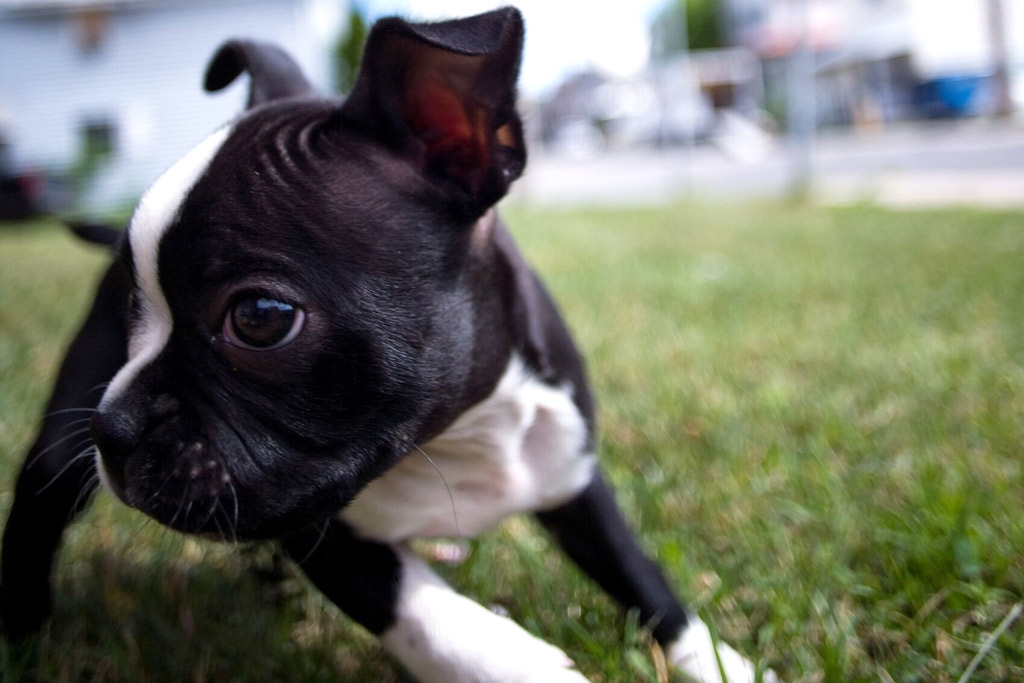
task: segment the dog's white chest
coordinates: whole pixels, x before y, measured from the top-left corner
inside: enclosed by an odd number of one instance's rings
[[[586,451],[586,425],[571,397],[571,389],[547,386],[529,374],[520,359],[514,356],[493,394],[460,416],[446,431],[405,458],[382,477],[370,483],[342,513],[343,519],[366,537],[392,542],[418,537],[475,536],[511,514],[527,510],[544,509],[568,500],[589,483],[595,457]]]

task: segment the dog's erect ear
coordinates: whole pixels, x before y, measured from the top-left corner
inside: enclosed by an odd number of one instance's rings
[[[222,44],[207,67],[204,82],[205,89],[210,92],[221,90],[232,82],[245,70],[250,76],[250,85],[247,109],[273,100],[312,92],[313,89],[294,60],[280,48],[272,44],[243,39],[234,39]]]
[[[408,156],[428,177],[445,185],[459,203],[473,211],[483,211],[506,193],[512,181],[522,173],[526,158],[521,122],[516,111],[516,87],[523,41],[523,21],[518,9],[504,8],[467,18],[436,23],[414,24],[393,17],[377,21],[368,38],[360,72],[354,87],[339,113],[379,141]]]
[[[118,229],[102,223],[74,220],[69,219],[65,223],[73,233],[84,241],[109,248],[111,251],[115,251],[125,233],[123,229]]]

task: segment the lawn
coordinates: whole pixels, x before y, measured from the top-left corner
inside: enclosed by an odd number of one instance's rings
[[[1024,214],[961,210],[896,213],[874,208],[796,208],[770,204],[721,207],[689,204],[666,208],[558,211],[513,207],[506,213],[523,246],[547,280],[584,349],[601,407],[601,453],[621,504],[682,595],[734,645],[791,681],[1018,681],[1024,679],[1024,618],[1014,619],[1024,586]],[[100,493],[83,519],[72,527],[56,571],[56,618],[34,651],[3,649],[5,671],[43,681],[400,681],[402,676],[372,640],[321,599],[269,548],[232,548],[167,532]],[[514,519],[470,545],[468,561],[438,569],[465,593],[508,612],[527,628],[564,648],[593,681],[659,681],[657,654],[637,620],[621,613],[562,557],[530,519]],[[47,394],[51,375],[106,257],[51,224],[0,226],[0,513],[6,516],[13,480]]]

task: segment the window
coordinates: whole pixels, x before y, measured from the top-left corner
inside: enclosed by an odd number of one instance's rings
[[[101,8],[90,7],[76,11],[72,16],[74,32],[78,48],[82,53],[91,54],[100,52],[107,40],[109,35],[110,18],[109,11]]]
[[[110,119],[87,119],[81,127],[82,150],[85,156],[96,159],[103,159],[113,154],[116,148],[116,132],[115,127]]]

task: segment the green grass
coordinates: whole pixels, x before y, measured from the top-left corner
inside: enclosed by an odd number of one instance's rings
[[[587,356],[601,408],[602,459],[625,510],[681,594],[729,641],[792,681],[958,681],[986,642],[989,646],[971,681],[1015,681],[1024,679],[1024,618],[993,640],[991,634],[1024,595],[1024,214],[962,211],[895,213],[868,207],[842,209],[684,205],[667,209],[564,211],[511,208],[506,217],[559,300]],[[7,670],[45,681],[398,681],[402,676],[372,640],[328,605],[265,548],[240,551],[163,531],[100,494],[88,514],[71,529],[56,574],[57,616],[34,652],[5,652]],[[657,681],[656,666],[643,625],[621,614],[558,553],[530,520],[516,518],[473,544],[469,561],[440,570],[461,590],[487,604],[501,606],[526,627],[567,650],[594,681]],[[10,505],[11,484],[48,391],[52,372],[105,258],[47,224],[0,228],[0,514]]]

